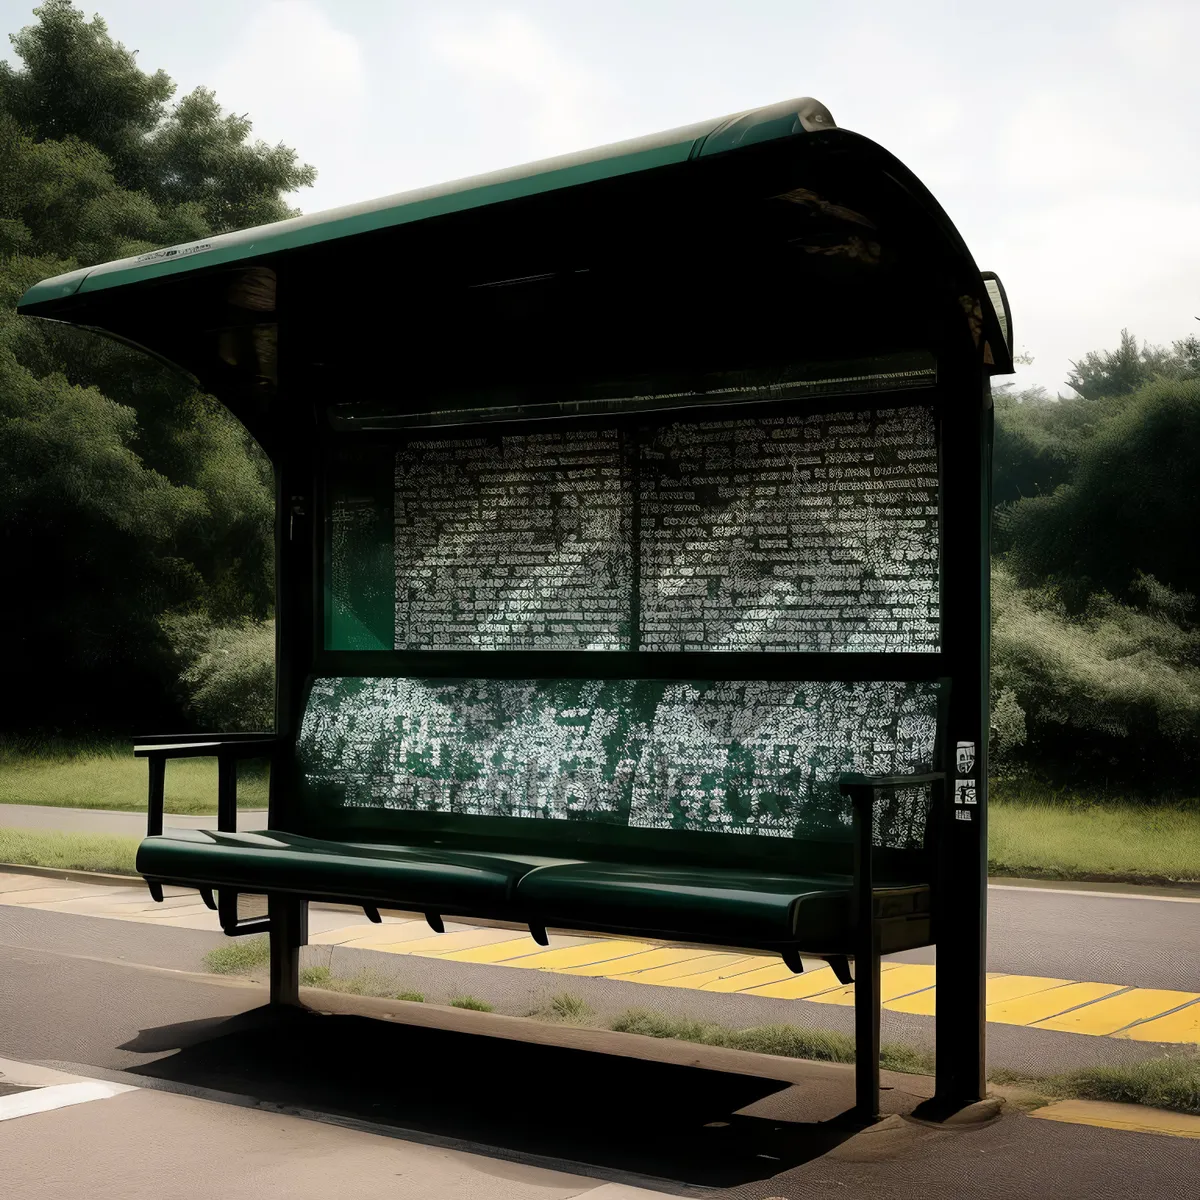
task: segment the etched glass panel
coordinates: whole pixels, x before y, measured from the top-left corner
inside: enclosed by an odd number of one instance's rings
[[[795,651],[936,651],[939,647],[939,553],[937,451],[932,410],[918,407],[710,422],[681,422],[646,432],[641,453],[640,504],[640,647],[649,651],[726,650]]]
[[[315,682],[297,743],[305,786],[350,808],[596,821],[649,829],[755,834],[779,837],[849,834],[850,812],[836,785],[841,772],[905,773],[929,770],[935,744],[937,687],[926,683],[805,683],[770,681],[419,680],[402,678],[338,678]]]
[[[629,649],[632,595],[632,477],[617,430],[573,431],[540,434],[411,441],[397,454],[395,480],[396,649]]]

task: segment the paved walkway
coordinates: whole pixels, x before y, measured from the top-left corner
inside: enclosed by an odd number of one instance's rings
[[[388,913],[379,925],[371,924],[361,912],[310,906],[310,945],[375,951],[402,956],[548,972],[565,977],[591,977],[652,986],[810,1002],[847,1008],[854,1004],[854,987],[839,984],[830,968],[819,960],[806,961],[803,975],[794,975],[776,956],[712,950],[620,938],[552,935],[550,947],[539,947],[526,932],[448,921],[445,934],[435,934],[421,916]],[[1161,1044],[1200,1043],[1200,990],[1133,987],[1117,981],[1096,981],[991,972],[987,982],[987,1021],[1003,1025]],[[0,904],[191,929],[219,931],[217,916],[189,889],[166,888],[164,904],[154,904],[143,886],[120,887],[67,882],[15,874],[0,875]],[[892,1012],[932,1017],[936,1009],[936,965],[892,960],[883,963],[882,1006]]]
[[[477,1200],[665,1200],[666,1194],[526,1164],[506,1163],[463,1151],[425,1145],[294,1116],[117,1083],[0,1058],[0,1151],[7,1194],[49,1200],[152,1197],[156,1200],[194,1200],[199,1195],[218,1196],[225,1200],[259,1200],[273,1196],[320,1200],[348,1193],[362,1200],[455,1200],[467,1194]]]

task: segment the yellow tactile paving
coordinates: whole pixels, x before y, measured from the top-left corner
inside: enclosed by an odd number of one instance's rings
[[[677,975],[667,979],[654,980],[659,986],[680,987],[696,990],[703,990],[707,984],[735,976],[760,968],[764,961],[763,955],[745,956],[738,960],[724,965],[716,966],[706,965],[712,960],[704,959],[686,964],[688,974]]]
[[[1065,1100],[1042,1107],[1030,1113],[1031,1117],[1100,1127],[1171,1136],[1200,1139],[1200,1117],[1137,1105],[1080,1100]]]
[[[588,943],[557,949],[546,949],[540,953],[522,957],[513,961],[512,965],[522,967],[556,971],[592,963],[607,962],[611,963],[654,948],[650,943],[630,940],[597,940]],[[622,970],[622,966],[614,966],[612,970]]]
[[[820,993],[841,987],[832,969],[824,967],[811,971],[807,971],[800,975],[793,975],[789,978],[756,987],[746,994],[785,999],[813,999]]]
[[[756,988],[762,985],[779,982],[783,980],[795,978],[794,973],[779,960],[767,959],[762,966],[751,970],[730,975],[699,986],[698,990],[718,992],[741,992]]]
[[[390,938],[389,946],[377,945],[374,949],[381,949],[402,945],[406,946],[419,940],[439,936],[423,921],[400,921],[374,927],[387,933]],[[363,926],[359,924],[350,926],[341,926],[310,935],[309,940],[310,944],[339,944],[351,937],[363,937]]]
[[[723,969],[727,970],[736,964],[747,961],[746,956],[729,953],[712,953],[702,952],[698,956],[659,966],[646,968],[629,975],[614,975],[613,978],[633,978],[640,982],[659,984],[674,983],[681,986],[694,987],[693,977],[700,973],[714,973],[718,976]]]
[[[1135,989],[1094,1002],[1082,1008],[1036,1023],[1035,1028],[1048,1029],[1099,1036],[1112,1034],[1136,1022],[1145,1022],[1200,999],[1200,993],[1158,989]]]
[[[989,1006],[998,1005],[1024,997],[1053,989],[1074,982],[1068,979],[1051,978],[1012,974],[999,974],[986,978],[986,1001]]]
[[[452,961],[480,964],[489,964],[518,965],[517,960],[525,956],[533,956],[544,950],[529,935],[523,936],[511,936],[509,940],[500,941],[487,945],[449,952],[443,956]],[[552,936],[550,949],[561,948],[554,944],[556,940]],[[570,942],[571,946],[580,942]]]
[[[1113,1035],[1117,1037],[1141,1041],[1180,1043],[1200,1043],[1200,1003],[1193,1003],[1177,1012],[1168,1014]]]
[[[605,961],[568,968],[560,968],[565,974],[627,979],[633,974],[649,968],[671,965],[702,958],[706,952],[693,949],[650,948],[642,952],[635,954],[614,963]]]
[[[892,968],[881,973],[881,1000],[885,1003],[899,997],[931,987],[935,981],[935,968],[928,964],[889,964]],[[811,997],[814,1002],[844,1005],[853,1005],[855,993],[854,985],[840,987]]]
[[[1119,985],[1083,982],[1077,982],[1041,991],[1002,1003],[987,1005],[986,1020],[992,1022],[1027,1026],[1059,1014],[1070,1008],[1095,1001],[1123,990]]]
[[[424,937],[411,938],[410,934],[392,935],[389,942],[386,931],[381,930],[369,948],[401,954],[411,954],[424,957],[441,957],[453,950],[471,948],[511,939],[513,931],[488,928],[477,928]],[[360,929],[359,938],[363,936]]]

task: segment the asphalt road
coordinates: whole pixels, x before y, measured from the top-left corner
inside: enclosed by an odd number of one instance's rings
[[[988,890],[988,971],[1115,983],[1131,986],[1200,991],[1200,898],[1018,886],[995,883]],[[894,957],[910,961],[936,961],[933,948]]]
[[[328,1125],[365,1124],[421,1144],[488,1154],[501,1175],[524,1163],[690,1195],[750,1200],[848,1195],[913,1200],[992,1200],[999,1195],[1060,1200],[1191,1200],[1200,1191],[1200,1160],[1191,1141],[1037,1121],[1014,1111],[979,1129],[926,1128],[895,1119],[860,1139],[838,1119],[850,1102],[851,1075],[836,1080],[830,1067],[802,1084],[774,1074],[733,1074],[710,1063],[700,1047],[675,1064],[586,1050],[349,1015],[265,1018],[263,990],[235,981],[200,979],[164,969],[103,960],[121,950],[124,922],[21,912],[53,923],[21,926],[30,938],[57,941],[52,948],[14,946],[11,922],[0,950],[0,1056],[178,1093],[315,1115]],[[172,1140],[160,1106],[141,1104],[138,1136],[127,1140],[132,1195],[183,1194],[171,1187],[181,1162],[188,1161],[200,1195],[206,1191],[204,1157],[159,1154]],[[76,1194],[89,1194],[89,1161],[81,1147],[104,1141],[104,1119],[121,1111],[116,1100],[69,1110],[58,1121],[57,1145],[76,1147],[80,1179]],[[0,1126],[0,1147],[9,1146],[8,1161],[27,1174],[34,1155],[25,1118]],[[206,1126],[188,1131],[219,1157],[237,1124],[210,1111]],[[186,931],[135,929],[139,946],[162,958]],[[100,925],[113,927],[84,957],[72,950]],[[900,1088],[884,1093],[886,1111],[908,1111]],[[359,1195],[352,1169],[342,1181],[345,1191]],[[316,1154],[323,1125],[314,1125],[310,1153]],[[397,1178],[395,1195],[415,1195]],[[262,1196],[276,1194],[264,1176]]]
[[[456,962],[434,957],[391,954],[362,948],[313,944],[302,950],[302,966],[328,966],[335,976],[350,978],[369,971],[383,995],[416,990],[430,1003],[446,1004],[454,997],[469,995],[485,1000],[498,1012],[521,1017],[543,1008],[560,992],[576,995],[606,1022],[636,1007],[736,1027],[788,1024],[853,1034],[853,1007],[756,995],[649,986],[622,980],[519,970],[499,965]],[[56,983],[50,996],[41,999],[34,964],[45,959],[47,971],[91,970],[94,963],[143,965],[151,970],[134,976],[123,987],[153,989],[152,972],[201,972],[206,951],[230,944],[223,934],[12,906],[0,906],[0,976],[12,981],[24,978],[24,1000],[15,1004],[8,1028],[33,1034],[41,1030],[45,1014],[63,1003],[76,1004]],[[988,1028],[988,1067],[1036,1073],[1133,1061],[1161,1055],[1165,1048],[1157,1044],[992,1023]],[[881,1029],[883,1040],[935,1050],[934,1018],[884,1009]],[[76,1010],[62,1036],[82,1040],[72,1053],[95,1054],[108,1044],[103,1010],[84,1006]],[[119,1002],[138,1008],[141,998],[130,995]],[[68,1060],[92,1063],[90,1056]]]

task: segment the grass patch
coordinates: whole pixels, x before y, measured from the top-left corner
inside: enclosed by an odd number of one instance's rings
[[[328,966],[314,966],[301,969],[299,982],[302,986],[318,988],[342,993],[417,1002],[424,1002],[424,995],[414,991],[395,991],[396,981],[380,972],[364,970],[351,977],[335,976]]]
[[[580,997],[567,993],[561,993],[554,996],[542,1007],[529,1014],[531,1018],[557,1023],[579,1025],[594,1024],[595,1014],[589,1005]]]
[[[1181,881],[1200,881],[1200,806],[1188,803],[1156,806],[1111,802],[1097,803],[1048,797],[1041,799],[994,799],[989,812],[989,873],[1019,877],[1173,883]]]
[[[1152,1059],[1133,1064],[1093,1067],[1047,1076],[1033,1076],[1004,1071],[993,1072],[990,1077],[992,1082],[1017,1086],[1054,1099],[1079,1099],[1143,1105],[1200,1116],[1200,1054],[1192,1052]]]
[[[856,1061],[854,1039],[842,1033],[781,1025],[734,1029],[716,1023],[664,1014],[642,1009],[630,1009],[611,1024],[613,1030],[800,1059],[849,1063]],[[885,1069],[912,1074],[933,1074],[934,1055],[910,1046],[886,1043],[881,1048],[881,1064]]]
[[[268,964],[270,956],[268,935],[247,938],[231,939],[230,943],[216,948],[205,955],[203,960],[206,967],[210,972],[220,974],[234,974],[243,973]]]
[[[0,742],[0,803],[143,812],[147,803],[148,769],[145,760],[134,758],[130,741],[32,741],[7,738]],[[217,768],[216,759],[180,759],[168,764],[166,775],[165,812],[177,814],[216,814]],[[269,770],[262,762],[239,763],[238,808],[266,808]]]
[[[482,1012],[494,1012],[493,1006],[485,1001],[471,996],[461,996],[449,999],[449,1005],[458,1008]]]
[[[84,834],[5,828],[0,828],[0,862],[60,869],[135,875],[135,858],[139,838],[102,834]]]

